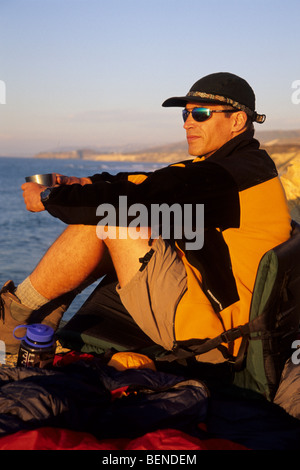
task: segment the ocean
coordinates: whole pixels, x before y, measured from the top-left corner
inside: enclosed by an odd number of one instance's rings
[[[16,285],[23,281],[35,267],[43,255],[53,242],[66,227],[64,223],[51,216],[47,212],[33,213],[27,211],[24,204],[21,187],[27,176],[34,174],[55,172],[70,176],[88,176],[105,171],[114,174],[121,172],[151,171],[164,165],[159,163],[139,162],[109,162],[81,160],[70,160],[0,157],[0,272],[0,283],[1,287],[10,278]],[[90,286],[75,299],[64,316],[64,320],[69,320],[78,310],[93,290],[97,284]]]

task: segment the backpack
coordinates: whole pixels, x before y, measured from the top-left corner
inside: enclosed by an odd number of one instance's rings
[[[198,355],[201,362],[201,354],[216,348],[221,348],[222,343],[228,343],[242,337],[240,349],[236,358],[230,358],[229,361],[233,361],[234,377],[234,384],[240,387],[252,390],[264,395],[269,401],[273,400],[277,390],[285,363],[292,353],[292,345],[299,333],[300,308],[300,225],[293,221],[290,239],[265,253],[259,264],[256,277],[249,314],[249,322],[236,328],[228,330],[215,338],[204,341],[195,339],[184,341],[178,341],[173,351],[164,353],[156,360],[161,361],[181,361]]]

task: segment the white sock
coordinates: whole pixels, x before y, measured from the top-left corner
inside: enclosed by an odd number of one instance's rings
[[[28,276],[16,289],[15,294],[18,298],[22,304],[34,310],[38,309],[48,302],[49,300],[40,294],[33,286]]]

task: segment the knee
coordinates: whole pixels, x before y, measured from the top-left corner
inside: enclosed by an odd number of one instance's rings
[[[97,225],[96,232],[99,239],[104,241],[107,244],[115,240],[129,240],[131,241],[144,240],[148,241],[151,236],[151,230],[147,227],[138,227],[140,228],[132,227],[127,227],[105,226]]]
[[[62,234],[60,238],[64,243],[68,243],[72,244],[74,243],[89,242],[94,241],[100,243],[96,233],[96,226],[86,225],[69,225]]]

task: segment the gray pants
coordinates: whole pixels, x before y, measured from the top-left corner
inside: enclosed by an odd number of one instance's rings
[[[145,263],[128,284],[122,288],[117,284],[117,291],[123,304],[137,324],[154,342],[161,345],[166,349],[171,349],[175,340],[174,329],[174,321],[177,306],[187,287],[186,273],[184,265],[178,256],[174,248],[167,242],[161,238],[158,238],[145,258]]]

